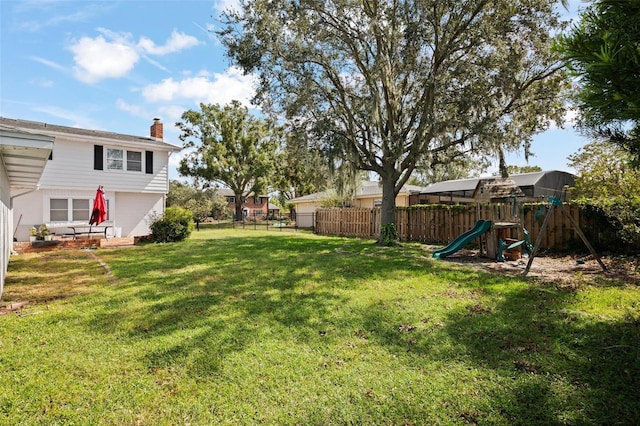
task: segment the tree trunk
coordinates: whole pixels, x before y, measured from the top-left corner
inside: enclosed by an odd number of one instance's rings
[[[391,179],[383,179],[382,186],[383,194],[382,194],[381,217],[381,225],[394,224],[395,222],[395,213],[396,201],[395,203],[396,195],[394,190],[395,188],[395,182]]]
[[[398,244],[399,240],[396,227],[395,226],[395,199],[396,195],[395,190],[395,181],[392,179],[383,179],[382,185],[383,189],[383,193],[381,209],[381,221],[380,234],[378,240],[378,245],[389,246],[394,246]]]
[[[244,216],[243,211],[243,199],[242,195],[235,194],[235,220],[238,221],[242,221]]]

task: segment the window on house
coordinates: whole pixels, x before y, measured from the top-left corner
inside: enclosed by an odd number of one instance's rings
[[[68,222],[70,217],[73,221],[89,222],[91,215],[91,209],[93,205],[93,199],[50,199],[50,222]],[[110,220],[110,215],[109,200],[106,200],[107,220]]]
[[[142,172],[142,152],[134,151],[127,151],[127,171],[137,171]]]
[[[112,148],[107,148],[106,152],[107,168],[109,170],[125,170],[125,158],[126,160],[126,170],[140,172],[142,171],[142,151],[130,151]]]
[[[68,210],[68,199],[50,199],[50,221],[69,221]]]
[[[72,221],[89,221],[90,217],[90,207],[88,199],[72,199]]]
[[[123,170],[124,161],[123,150],[117,149],[107,148],[107,170]]]
[[[261,197],[254,197],[254,204],[258,205],[261,204]]]
[[[229,196],[231,197],[227,197],[228,204],[229,203],[235,203],[235,197],[233,196]]]

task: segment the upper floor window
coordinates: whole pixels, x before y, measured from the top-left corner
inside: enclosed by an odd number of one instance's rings
[[[127,171],[135,171],[142,172],[142,152],[136,151],[127,151]]]
[[[146,174],[154,174],[153,151],[144,151],[145,156],[143,160],[142,155],[143,151],[130,150],[114,148],[106,148],[101,145],[94,145],[94,159],[93,170],[105,170],[105,159],[106,161],[106,170],[124,170],[138,172],[143,172],[143,167]]]
[[[261,204],[262,204],[261,197],[254,197],[254,204],[258,205]]]
[[[107,170],[124,170],[131,171],[142,172],[142,151],[133,151],[111,148],[107,148],[106,150]]]
[[[235,203],[235,196],[228,196],[227,198],[227,202],[230,203]]]
[[[123,150],[117,149],[107,148],[107,170],[123,170],[124,160],[123,154]]]

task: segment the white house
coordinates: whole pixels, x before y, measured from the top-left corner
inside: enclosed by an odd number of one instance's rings
[[[149,137],[144,137],[54,125],[0,117],[0,127],[6,131],[32,135],[41,135],[53,139],[53,148],[48,158],[37,189],[13,199],[13,221],[15,228],[15,236],[18,241],[27,241],[30,227],[46,223],[53,233],[65,233],[71,223],[88,223],[97,188],[103,185],[107,206],[107,222],[124,236],[131,237],[149,235],[149,217],[164,212],[166,195],[168,191],[168,157],[182,148],[163,142],[163,126],[159,119],[154,119]]]
[[[53,147],[54,138],[46,135],[20,131],[0,124],[0,297],[2,294],[9,258],[12,246],[14,233],[13,210],[14,201],[19,197],[37,189],[37,186]]]

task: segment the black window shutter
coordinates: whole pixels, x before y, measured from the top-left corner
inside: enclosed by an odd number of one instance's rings
[[[153,151],[145,151],[145,172],[148,174],[153,174]]]
[[[99,145],[94,145],[94,170],[103,170],[103,146]]]
[[[49,156],[48,160],[52,160],[53,158],[53,151],[51,151]]]

